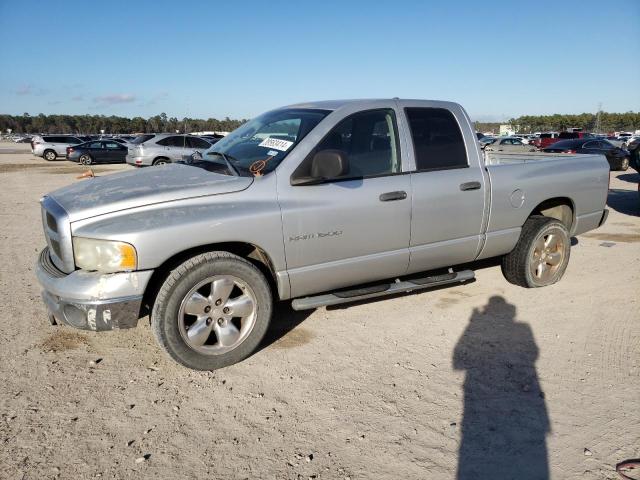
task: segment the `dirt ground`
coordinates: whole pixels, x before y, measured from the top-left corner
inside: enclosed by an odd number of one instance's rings
[[[82,169],[65,161],[48,163],[27,153],[28,146],[3,144],[0,153],[0,478],[214,478],[317,479],[492,478],[614,479],[616,463],[640,456],[640,214],[637,187],[639,176],[633,171],[612,173],[608,224],[575,240],[565,278],[553,287],[531,290],[508,285],[494,261],[475,266],[478,281],[466,285],[304,313],[293,312],[286,304],[279,306],[264,348],[242,363],[213,373],[192,372],[173,363],[157,349],[146,319],[136,329],[95,334],[49,325],[33,270],[38,253],[44,247],[38,199],[48,191],[77,181]],[[106,166],[97,168],[99,175],[129,167]]]

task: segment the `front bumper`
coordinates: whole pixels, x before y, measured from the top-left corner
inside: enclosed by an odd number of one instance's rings
[[[36,276],[43,289],[42,296],[48,310],[58,321],[79,329],[100,331],[135,327],[140,317],[143,295],[153,270],[104,274],[79,270],[66,274],[57,269],[50,260],[47,247],[41,253],[36,266]]]

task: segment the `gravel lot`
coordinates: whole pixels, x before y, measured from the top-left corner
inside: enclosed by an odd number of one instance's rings
[[[83,169],[65,161],[49,163],[28,153],[29,145],[0,144],[0,478],[351,478],[457,478],[514,478],[544,478],[563,479],[614,479],[616,462],[640,457],[640,214],[636,172],[612,173],[609,220],[603,228],[576,238],[565,279],[551,287],[531,291],[507,284],[495,262],[476,265],[476,283],[348,306],[296,314],[286,304],[279,306],[269,337],[260,351],[242,363],[213,373],[192,372],[173,363],[157,349],[146,319],[137,329],[96,334],[49,326],[32,267],[43,244],[38,200],[45,192],[75,182]],[[95,168],[100,175],[129,167],[113,165]]]

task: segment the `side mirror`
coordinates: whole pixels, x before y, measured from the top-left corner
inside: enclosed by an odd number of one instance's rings
[[[291,180],[291,185],[309,185],[322,183],[328,180],[343,176],[349,173],[349,163],[347,154],[341,150],[328,149],[317,152],[311,160],[311,164],[309,172],[309,176],[298,177]]]

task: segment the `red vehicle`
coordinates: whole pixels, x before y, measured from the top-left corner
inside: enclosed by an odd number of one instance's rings
[[[589,138],[594,136],[590,133],[586,133],[581,131],[565,131],[558,133],[545,133],[541,134],[539,138],[537,138],[532,142],[537,148],[541,150],[546,148],[558,141],[563,140]]]

